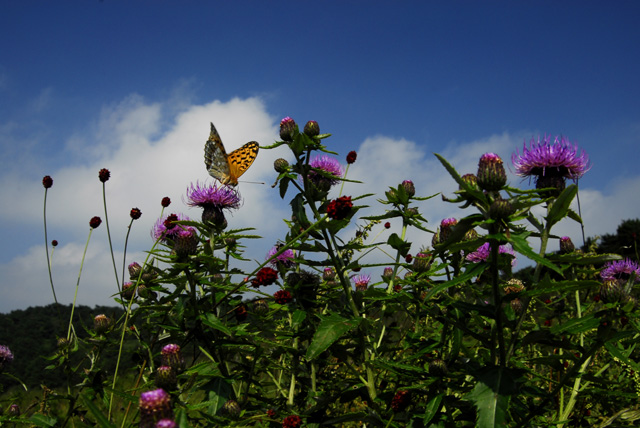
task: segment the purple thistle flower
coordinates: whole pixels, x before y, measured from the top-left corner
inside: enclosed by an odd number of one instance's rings
[[[189,217],[182,214],[170,214],[158,219],[152,229],[151,235],[154,239],[159,240],[174,239],[180,232],[191,229],[194,230],[190,226],[166,224],[167,220],[174,221],[190,221]]]
[[[334,158],[325,155],[317,156],[310,161],[309,165],[313,168],[321,170],[330,175],[336,177],[336,179],[321,175],[314,171],[310,172],[308,178],[316,185],[325,185],[329,187],[338,183],[339,181],[337,178],[341,178],[343,175],[343,171],[339,161]]]
[[[156,426],[156,422],[165,419],[173,419],[173,414],[171,404],[170,395],[162,389],[158,389],[142,393],[139,400],[140,418],[140,428],[153,428]]]
[[[606,263],[603,269],[600,273],[601,278],[605,281],[614,281],[621,280],[626,282],[634,274],[634,283],[640,282],[640,267],[637,262],[627,259],[622,260],[614,261]]]
[[[483,262],[489,259],[490,253],[490,246],[489,242],[486,242],[475,251],[466,255],[465,259],[470,262],[475,263]],[[499,248],[499,254],[508,254],[514,257],[511,262],[511,266],[515,266],[516,261],[515,257],[516,257],[515,251],[511,247],[510,245],[500,245]]]
[[[187,196],[188,200],[186,204],[192,207],[198,206],[204,208],[215,208],[220,210],[225,209],[238,209],[241,201],[238,192],[231,187],[215,183],[209,186],[201,185],[197,182],[193,184],[187,189]]]
[[[1,371],[13,361],[14,357],[9,347],[8,347],[4,345],[0,345],[0,371]]]
[[[267,260],[271,259],[268,263],[275,267],[277,266],[278,262],[282,263],[286,268],[290,268],[295,264],[294,260],[295,254],[293,250],[289,249],[286,250],[275,258],[271,258],[280,250],[281,246],[277,245],[270,249],[266,257]]]
[[[355,285],[355,287],[357,291],[364,291],[366,290],[371,279],[371,276],[367,274],[359,274],[361,275],[357,275],[353,278]]]
[[[177,425],[173,420],[169,419],[163,419],[159,421],[158,421],[155,427],[156,428],[177,428]]]
[[[583,150],[579,152],[577,144],[572,144],[563,136],[559,138],[556,136],[552,144],[550,136],[545,136],[541,142],[539,136],[537,142],[533,138],[529,143],[529,148],[524,142],[522,153],[516,151],[512,156],[512,161],[517,175],[524,177],[531,176],[542,177],[549,174],[575,180],[581,177],[591,168],[588,155]]]

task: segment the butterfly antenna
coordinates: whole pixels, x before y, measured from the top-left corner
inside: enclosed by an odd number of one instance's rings
[[[260,184],[264,185],[267,183],[263,182],[248,181],[244,181],[245,180],[241,181],[238,181],[243,183]]]

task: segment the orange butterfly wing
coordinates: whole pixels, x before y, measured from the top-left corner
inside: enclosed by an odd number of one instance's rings
[[[259,146],[257,142],[253,141],[246,144],[240,148],[227,155],[224,146],[216,129],[212,122],[210,136],[205,145],[205,165],[207,170],[211,176],[219,180],[222,184],[234,186],[238,184],[238,179],[251,165],[257,156]]]

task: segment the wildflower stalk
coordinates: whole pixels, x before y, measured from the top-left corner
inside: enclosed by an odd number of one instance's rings
[[[44,210],[43,214],[44,220],[44,233],[47,262],[48,271],[51,287],[55,303],[57,308],[58,307],[58,303],[56,295],[53,281],[52,276],[51,264],[49,255],[48,244],[47,226],[46,215],[47,198],[48,188],[45,188],[44,203]],[[58,312],[60,316],[60,309],[58,308]]]
[[[82,270],[91,236],[94,229],[90,227],[88,238],[84,250],[82,258],[76,286],[71,312],[68,329],[67,336],[67,340],[70,340],[71,335],[72,323],[76,302],[80,281]]]
[[[106,196],[106,185],[103,181],[103,202],[105,214],[105,220],[107,231],[107,233],[112,261],[116,282],[117,288],[119,293],[121,292],[120,283],[118,277],[115,259],[110,231],[109,224],[107,209]],[[124,277],[124,266],[123,268],[123,279]]]

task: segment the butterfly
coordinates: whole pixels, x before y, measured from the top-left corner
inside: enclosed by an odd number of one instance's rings
[[[225,185],[237,186],[239,177],[249,168],[257,156],[259,148],[258,142],[252,141],[227,155],[226,151],[220,137],[213,123],[211,123],[211,129],[209,138],[205,145],[205,153],[204,157],[206,169],[210,175]]]

